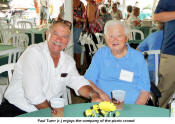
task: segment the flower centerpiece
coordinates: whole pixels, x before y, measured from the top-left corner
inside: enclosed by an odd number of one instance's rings
[[[98,104],[93,105],[90,109],[85,110],[85,116],[88,117],[117,117],[121,114],[119,113],[121,112],[117,111],[116,107],[113,103],[105,101],[103,102],[101,102]]]

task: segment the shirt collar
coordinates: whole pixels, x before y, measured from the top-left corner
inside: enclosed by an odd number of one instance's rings
[[[130,52],[131,48],[127,42],[126,45],[128,48],[128,50],[125,56],[119,59],[112,55],[112,53],[109,47],[108,46],[109,51],[108,49],[109,53],[108,51],[109,56],[115,59],[120,60],[129,58],[129,54],[128,53]]]

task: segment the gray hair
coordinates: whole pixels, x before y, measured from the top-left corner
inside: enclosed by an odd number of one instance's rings
[[[118,20],[111,20],[107,22],[104,27],[104,33],[106,37],[107,33],[107,29],[108,31],[109,27],[112,27],[116,25],[120,25],[124,28],[126,36],[129,36],[130,32],[130,29],[126,23],[125,25],[125,23]]]

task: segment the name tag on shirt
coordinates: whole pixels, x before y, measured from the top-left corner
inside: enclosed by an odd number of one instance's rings
[[[119,79],[125,81],[129,82],[133,82],[133,80],[134,72],[132,72],[125,70],[121,70]]]

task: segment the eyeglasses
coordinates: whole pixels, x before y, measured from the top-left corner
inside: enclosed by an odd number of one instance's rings
[[[58,20],[53,22],[53,24],[60,23],[62,23],[69,27],[70,31],[72,27],[72,23],[66,20],[61,19],[60,17]]]

